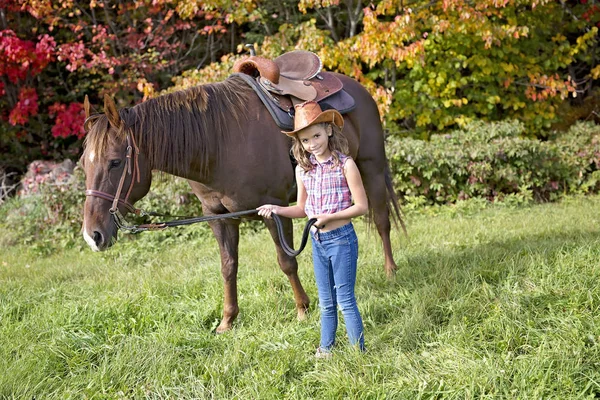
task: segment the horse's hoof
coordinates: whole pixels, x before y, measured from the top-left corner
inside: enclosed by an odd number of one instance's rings
[[[385,271],[386,271],[386,275],[388,279],[393,279],[396,275],[397,269],[398,269],[396,265],[391,265],[393,266],[386,266]]]
[[[307,318],[307,309],[303,308],[299,308],[298,311],[297,316],[297,320],[300,321],[305,321]]]
[[[215,333],[219,335],[227,332],[231,330],[232,328],[231,324],[224,324],[222,323],[216,328]]]

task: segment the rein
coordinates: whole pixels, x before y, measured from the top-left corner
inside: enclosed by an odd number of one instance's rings
[[[84,195],[97,197],[112,202],[112,205],[109,211],[113,218],[117,228],[132,233],[137,233],[145,231],[160,230],[168,228],[187,225],[221,219],[236,218],[247,215],[256,214],[258,210],[250,210],[182,219],[163,222],[135,225],[126,225],[125,219],[117,207],[121,205],[126,208],[129,212],[142,216],[164,216],[164,215],[152,212],[147,212],[136,208],[128,202],[135,181],[140,182],[140,174],[138,161],[139,149],[132,134],[127,133],[127,143],[126,164],[123,170],[115,195],[96,190],[86,190]],[[300,248],[296,250],[286,242],[281,219],[278,215],[272,214],[280,241],[281,247],[288,256],[295,257],[302,252],[307,243],[310,230],[317,220],[314,218],[308,220],[304,228]],[[131,175],[130,185],[125,195],[124,199],[120,199],[127,174]]]
[[[240,217],[257,213],[257,210],[248,210],[235,212],[182,219],[163,222],[128,226],[123,223],[122,216],[113,215],[116,224],[119,229],[125,230],[131,233],[137,233],[146,231],[161,230],[168,228],[188,225],[222,219],[236,219]],[[300,247],[296,250],[286,242],[282,224],[281,217],[273,213],[272,217],[276,225],[277,231],[281,246],[284,251],[288,256],[295,257],[301,253],[306,246],[311,227],[316,223],[317,219],[313,218],[309,219],[304,227]],[[146,213],[142,211],[142,215],[159,215],[154,213]]]

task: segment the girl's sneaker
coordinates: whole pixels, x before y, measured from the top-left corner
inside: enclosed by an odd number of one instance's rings
[[[315,354],[315,358],[324,359],[328,359],[332,357],[333,355],[331,351],[318,347]]]

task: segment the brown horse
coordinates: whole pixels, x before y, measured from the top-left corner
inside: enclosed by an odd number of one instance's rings
[[[104,113],[90,116],[90,107],[86,97],[87,131],[84,153],[81,159],[86,177],[86,199],[84,209],[83,236],[94,251],[104,251],[116,241],[118,228],[111,214],[116,210],[125,214],[132,204],[146,195],[151,185],[153,169],[185,178],[201,202],[204,216],[253,209],[265,203],[288,205],[294,184],[294,171],[289,154],[291,143],[289,138],[281,132],[256,94],[241,78],[233,76],[222,82],[199,86],[158,97],[131,108],[117,110],[111,97],[105,96]],[[344,134],[349,139],[352,156],[359,167],[368,197],[371,214],[383,242],[386,273],[391,276],[397,268],[393,259],[390,238],[390,215],[402,222],[392,185],[384,149],[384,138],[377,107],[369,93],[357,82],[343,75],[337,75],[344,84],[345,90],[355,98],[357,107],[345,116]],[[221,257],[221,270],[224,281],[224,301],[223,318],[216,332],[227,331],[238,314],[237,290],[239,219],[224,219],[209,222],[218,243]],[[293,290],[299,319],[304,318],[309,301],[297,274],[297,261],[282,250],[273,220],[264,220],[275,243],[279,266],[289,279]],[[291,220],[283,219],[285,236],[288,243],[293,243]]]

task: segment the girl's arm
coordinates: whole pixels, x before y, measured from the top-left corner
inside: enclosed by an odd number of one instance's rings
[[[270,204],[263,205],[257,208],[258,214],[266,218],[271,218],[271,214],[274,213],[280,216],[291,218],[301,218],[306,216],[304,209],[307,197],[307,193],[300,176],[302,170],[300,166],[297,166],[295,171],[297,188],[297,201],[295,205],[286,207]]]
[[[344,172],[353,200],[354,204],[347,209],[331,214],[322,214],[317,217],[316,227],[323,227],[328,223],[336,220],[349,219],[366,214],[368,210],[368,202],[366,194],[358,168],[355,162],[352,158],[348,158],[344,165]]]

